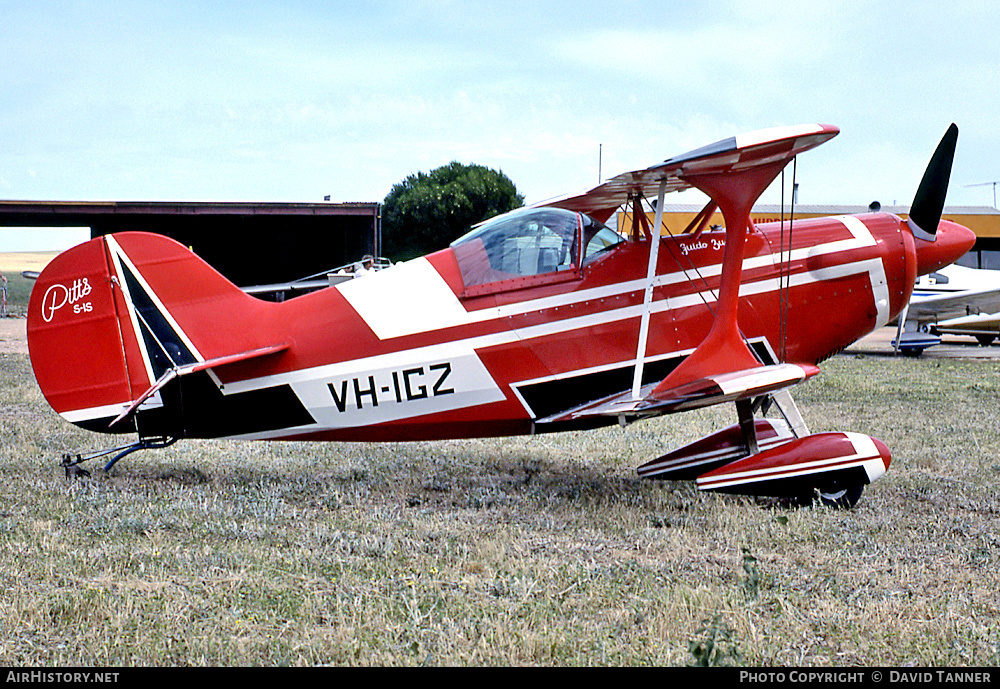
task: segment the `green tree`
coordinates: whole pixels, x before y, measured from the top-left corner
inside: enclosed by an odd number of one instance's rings
[[[464,165],[456,161],[428,172],[411,175],[395,185],[383,201],[382,216],[383,254],[394,260],[404,260],[445,248],[473,225],[496,215],[522,206],[524,200],[512,181],[502,173],[476,164]]]

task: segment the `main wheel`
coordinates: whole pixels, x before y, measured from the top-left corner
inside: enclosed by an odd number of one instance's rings
[[[859,500],[864,490],[864,484],[859,483],[844,486],[834,485],[827,488],[821,488],[819,492],[821,502],[828,507],[847,509],[853,508]]]

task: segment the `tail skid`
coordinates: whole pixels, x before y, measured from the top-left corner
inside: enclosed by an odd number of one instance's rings
[[[104,467],[104,472],[109,472],[118,461],[128,455],[140,450],[165,448],[176,442],[177,438],[147,438],[127,445],[85,454],[63,453],[61,465],[65,471],[67,478],[78,476],[88,476],[90,472],[78,466],[84,462],[114,454],[114,456]]]

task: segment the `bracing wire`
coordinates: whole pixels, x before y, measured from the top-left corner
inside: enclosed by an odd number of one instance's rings
[[[672,247],[668,244],[668,252],[675,264],[683,273],[688,282],[712,315],[715,316],[715,310],[709,301],[689,273],[689,269],[694,273],[714,300],[718,298],[716,290],[712,289],[707,280],[703,275],[690,256],[684,256],[689,267],[685,267],[682,263],[681,258],[678,257]],[[675,235],[671,229],[665,224],[664,224],[671,239],[675,240],[681,235]]]
[[[788,315],[790,294],[792,245],[795,205],[795,188],[797,176],[797,157],[792,158],[792,193],[788,225],[788,256],[786,262],[784,254],[784,170],[782,174],[782,203],[781,226],[781,251],[779,255],[781,259],[781,265],[779,269],[779,294],[780,316],[779,330],[780,350],[780,361],[785,362],[787,355]]]
[[[718,291],[712,288],[691,257],[684,255],[689,268],[682,265],[682,259],[678,257],[672,247],[668,243],[668,252],[673,261],[682,272],[690,285],[714,318],[717,314],[710,301],[706,298],[704,290],[711,296],[713,301],[718,299]],[[753,348],[747,337],[740,328],[739,333],[741,338],[752,352]],[[669,227],[664,224],[671,239],[677,240],[681,235],[676,235]],[[704,286],[703,292],[696,283],[695,279],[691,277],[689,270],[694,273],[697,278]]]
[[[784,344],[785,340],[783,311],[784,309],[784,303],[782,289],[785,263],[784,258],[784,238],[785,222],[784,218],[785,206],[785,168],[782,168],[781,174],[780,217],[780,241],[778,275],[779,309],[779,360],[784,364],[785,356],[785,349]]]
[[[717,292],[710,285],[690,256],[678,257],[670,244],[667,244],[668,253],[675,264],[683,273],[688,282],[714,318],[716,312],[711,303],[696,283],[696,279],[704,285],[705,289],[713,299],[717,299]],[[664,225],[671,239],[677,240],[680,236],[675,234],[668,226]],[[748,347],[752,348],[747,337],[741,330],[740,335]],[[660,228],[651,229],[651,236],[659,237]],[[778,255],[783,256],[783,241],[784,223],[782,215],[782,253]],[[779,274],[779,298],[782,297],[781,287],[782,282]],[[782,189],[782,214],[784,210],[784,203],[783,199],[784,189]],[[782,186],[784,186],[784,172],[782,172]],[[649,202],[646,198],[641,196],[641,201]],[[688,263],[687,267],[682,263]],[[693,272],[696,278],[692,277]],[[782,324],[785,319],[781,319]]]

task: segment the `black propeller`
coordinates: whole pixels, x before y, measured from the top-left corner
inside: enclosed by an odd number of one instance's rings
[[[916,192],[909,214],[909,223],[914,236],[929,241],[933,241],[942,215],[957,141],[958,127],[952,123],[941,140],[930,161]]]

